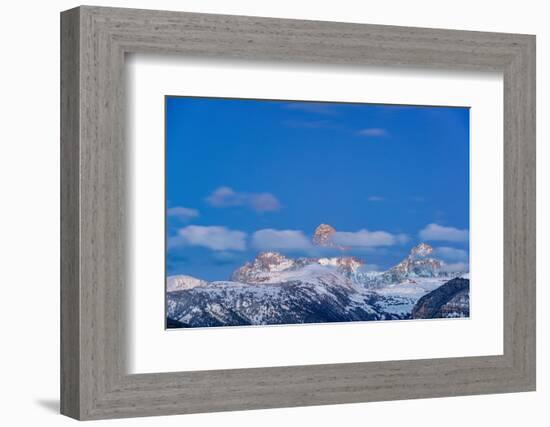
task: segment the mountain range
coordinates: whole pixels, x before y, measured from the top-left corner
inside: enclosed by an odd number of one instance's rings
[[[328,224],[321,224],[313,233],[312,242],[317,247],[335,249],[342,252],[342,256],[326,257],[307,257],[291,258],[274,251],[261,252],[255,258],[235,270],[228,281],[206,281],[186,275],[169,276],[166,280],[167,299],[166,310],[168,327],[200,327],[339,322],[445,317],[469,317],[469,278],[456,279],[467,275],[465,271],[448,272],[444,262],[433,257],[433,248],[424,242],[412,248],[408,256],[395,266],[385,271],[367,271],[365,262],[359,258],[344,255],[346,248],[335,244],[332,238],[336,230]]]

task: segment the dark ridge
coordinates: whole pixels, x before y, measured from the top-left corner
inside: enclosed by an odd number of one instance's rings
[[[189,326],[186,324],[177,320],[167,317],[166,326],[166,328],[170,329],[171,328],[184,328]]]
[[[451,317],[469,317],[469,279],[456,278],[447,282],[438,288],[420,298],[414,306],[411,314],[411,318],[416,319],[425,319]]]

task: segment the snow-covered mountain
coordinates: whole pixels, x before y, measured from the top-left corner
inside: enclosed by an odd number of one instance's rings
[[[297,280],[291,280],[275,284],[254,285],[234,282],[212,282],[207,286],[195,288],[191,290],[172,292],[168,294],[167,313],[168,318],[176,320],[189,327],[258,325],[269,324],[285,324],[395,319],[401,319],[401,315],[387,311],[377,304],[379,297],[375,294],[353,287],[351,283],[343,284],[336,275],[315,273],[308,277],[304,276]]]
[[[420,298],[413,308],[411,313],[411,317],[416,319],[425,318],[438,318],[469,317],[469,280],[462,278],[455,278]]]
[[[191,276],[185,275],[175,275],[167,278],[166,284],[166,288],[167,292],[171,292],[183,290],[190,289],[200,286],[208,285],[208,282]]]
[[[231,279],[232,281],[250,284],[273,283],[278,283],[289,279],[293,280],[299,277],[304,278],[304,271],[306,278],[310,276],[310,273],[324,271],[326,275],[332,269],[320,269],[315,267],[334,267],[335,272],[342,274],[339,280],[344,284],[348,282],[350,277],[354,273],[364,264],[359,258],[353,257],[337,257],[301,258],[291,259],[277,252],[260,252],[252,262],[248,262],[233,273]]]
[[[454,277],[459,277],[466,273],[465,271],[449,271],[446,264],[442,261],[431,256],[434,250],[431,246],[425,243],[421,243],[417,246],[412,248],[408,256],[395,266],[383,272],[377,273],[359,271],[355,276],[355,280],[363,284],[368,287],[376,288],[377,287],[406,282],[415,283],[421,279],[432,278],[450,279]]]
[[[445,263],[432,257],[433,248],[424,243],[412,248],[407,257],[395,266],[384,272],[363,271],[366,264],[359,258],[348,256],[329,257],[291,258],[273,251],[259,253],[255,258],[234,271],[230,281],[218,281],[210,282],[183,275],[169,277],[167,281],[167,310],[168,324],[178,327],[237,326],[242,325],[281,324],[402,319],[408,319],[419,300],[452,279],[468,272],[449,273],[443,267]],[[313,241],[320,246],[332,247],[330,237],[334,232],[332,227],[323,224],[317,228]],[[463,295],[454,302],[464,305]],[[436,302],[442,298],[436,294]]]

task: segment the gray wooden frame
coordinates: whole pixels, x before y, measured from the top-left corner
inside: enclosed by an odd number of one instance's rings
[[[61,413],[79,419],[94,419],[329,404],[535,390],[535,36],[526,35],[460,31],[173,12],[93,7],[85,6],[63,12],[61,16],[61,378]],[[128,375],[125,370],[125,296],[126,260],[124,99],[124,54],[135,52],[166,53],[197,57],[237,58],[333,64],[411,66],[456,70],[487,70],[503,72],[504,84],[504,355],[494,356],[359,363]]]

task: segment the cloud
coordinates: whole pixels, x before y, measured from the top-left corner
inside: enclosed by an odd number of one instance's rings
[[[434,255],[447,261],[467,261],[469,257],[468,258],[468,253],[466,250],[449,247],[435,247],[434,250]]]
[[[212,250],[219,251],[225,251],[229,250],[242,251],[246,249],[246,240],[247,234],[241,231],[233,230],[220,226],[203,226],[191,225],[178,230],[177,236],[172,237],[169,241],[169,246],[198,246],[205,247]]]
[[[167,216],[177,218],[183,221],[188,221],[199,216],[199,211],[195,209],[178,206],[177,207],[167,208]]]
[[[309,113],[325,115],[336,115],[338,114],[336,110],[333,105],[329,103],[317,102],[291,102],[283,105],[283,108],[290,110],[296,110],[305,112]]]
[[[456,263],[448,263],[450,264],[445,263],[441,266],[441,270],[445,272],[468,272],[469,270],[469,264],[464,262],[458,262]]]
[[[278,211],[281,207],[281,205],[277,198],[271,193],[252,193],[238,192],[227,186],[223,186],[218,188],[210,195],[206,199],[207,203],[214,207],[220,208],[229,207],[244,206],[259,212]]]
[[[384,137],[389,135],[388,131],[386,129],[380,128],[366,128],[358,131],[357,134],[361,136],[374,137]]]
[[[384,231],[371,231],[364,229],[354,232],[336,232],[333,236],[333,241],[337,244],[349,247],[367,247],[390,246],[400,243],[405,243],[409,238],[403,234],[394,234]]]
[[[275,211],[279,210],[281,206],[280,203],[276,197],[270,193],[257,193],[248,195],[247,203],[255,210],[259,212],[270,211]]]
[[[469,230],[465,229],[459,229],[452,227],[447,227],[443,226],[433,223],[427,225],[424,229],[420,231],[419,235],[422,240],[448,241],[457,242],[463,242],[468,241],[469,237]]]
[[[255,232],[252,237],[251,242],[252,246],[261,250],[307,250],[312,248],[312,245],[310,241],[302,231],[296,230],[285,230],[263,229]]]
[[[370,196],[369,198],[368,196],[368,201],[373,202],[377,202],[384,201],[385,199],[384,197],[378,196]]]

